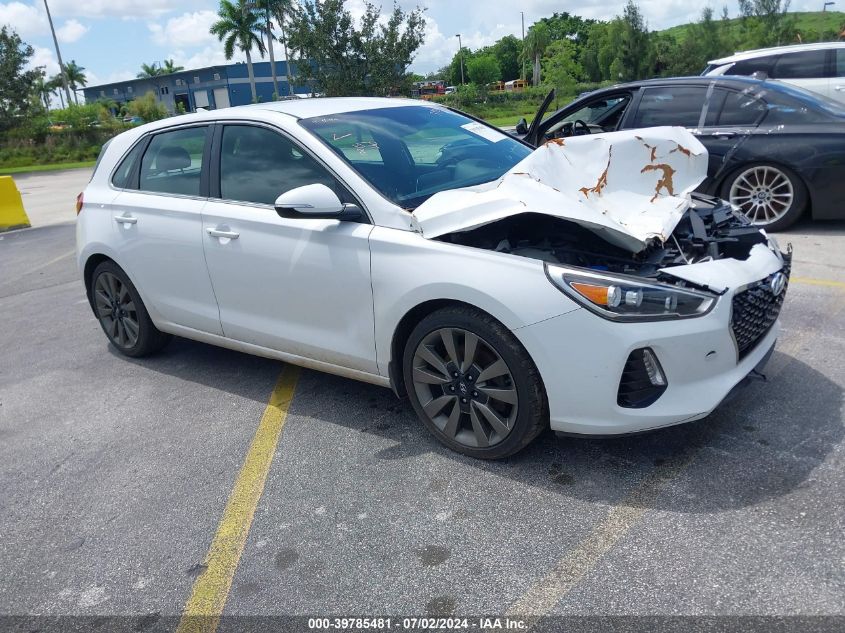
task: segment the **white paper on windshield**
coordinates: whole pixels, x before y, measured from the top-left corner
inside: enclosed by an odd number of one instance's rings
[[[478,122],[472,122],[462,125],[461,127],[469,132],[494,143],[496,143],[509,137],[508,135],[499,131],[486,126]]]

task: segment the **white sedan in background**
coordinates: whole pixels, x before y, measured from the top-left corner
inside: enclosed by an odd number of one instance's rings
[[[611,435],[652,429],[704,417],[763,365],[774,347],[790,257],[721,201],[690,194],[706,172],[706,150],[690,135],[677,127],[576,137],[533,149],[494,128],[436,104],[394,99],[344,98],[278,102],[193,114],[145,125],[119,135],[104,148],[91,181],[77,201],[77,255],[91,306],[112,346],[134,358],[156,352],[176,335],[381,385],[409,398],[420,419],[441,442],[453,449],[478,458],[502,458],[520,450],[546,428],[572,434]]]

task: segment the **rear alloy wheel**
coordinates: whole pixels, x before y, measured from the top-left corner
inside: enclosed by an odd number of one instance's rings
[[[487,315],[467,308],[447,308],[431,315],[422,321],[412,333],[405,352],[405,373],[406,387],[417,413],[434,435],[450,448],[475,457],[500,458],[513,454],[528,444],[546,426],[545,401],[538,372],[525,351],[506,329]]]
[[[110,342],[123,354],[133,357],[145,356],[161,349],[170,340],[170,336],[161,332],[155,328],[137,291],[122,269],[113,262],[107,261],[97,266],[92,277],[91,294],[91,302],[93,310]]]
[[[807,195],[802,182],[788,169],[767,164],[757,164],[739,169],[726,181],[723,190],[723,197],[739,208],[741,213],[757,226],[774,231],[785,229],[800,217],[806,207]]]

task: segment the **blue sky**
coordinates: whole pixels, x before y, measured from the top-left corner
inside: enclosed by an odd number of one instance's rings
[[[177,6],[169,0],[48,0],[57,30],[63,57],[66,61],[72,59],[85,68],[91,85],[135,77],[140,65],[171,58],[188,69],[225,62],[221,45],[208,31],[218,5],[214,0],[182,0]],[[534,20],[557,11],[567,11],[587,17],[607,19],[622,11],[623,0],[522,0],[518,3],[493,0],[401,0],[399,4],[408,9],[418,5],[426,8],[427,38],[411,69],[423,73],[439,68],[449,60],[457,48],[456,33],[461,33],[464,46],[475,48],[488,44],[507,34],[520,35],[520,10],[525,11],[526,29]],[[32,64],[46,66],[49,73],[58,72],[42,0],[0,0],[0,24],[11,24],[36,51]],[[695,19],[704,5],[683,0],[641,0],[639,5],[653,30]],[[791,10],[817,10],[821,1],[793,0]],[[364,13],[364,0],[347,0],[347,5],[355,16]],[[732,15],[736,15],[736,1],[728,4]],[[381,0],[387,10],[391,5],[390,0]],[[719,14],[722,4],[713,4]]]

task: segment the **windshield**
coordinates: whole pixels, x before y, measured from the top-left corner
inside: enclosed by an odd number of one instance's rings
[[[402,106],[345,113],[302,119],[300,123],[332,149],[384,196],[405,209],[414,209],[431,196],[441,191],[474,185],[495,180],[531,153],[531,149],[503,132],[446,109],[427,106]]]

